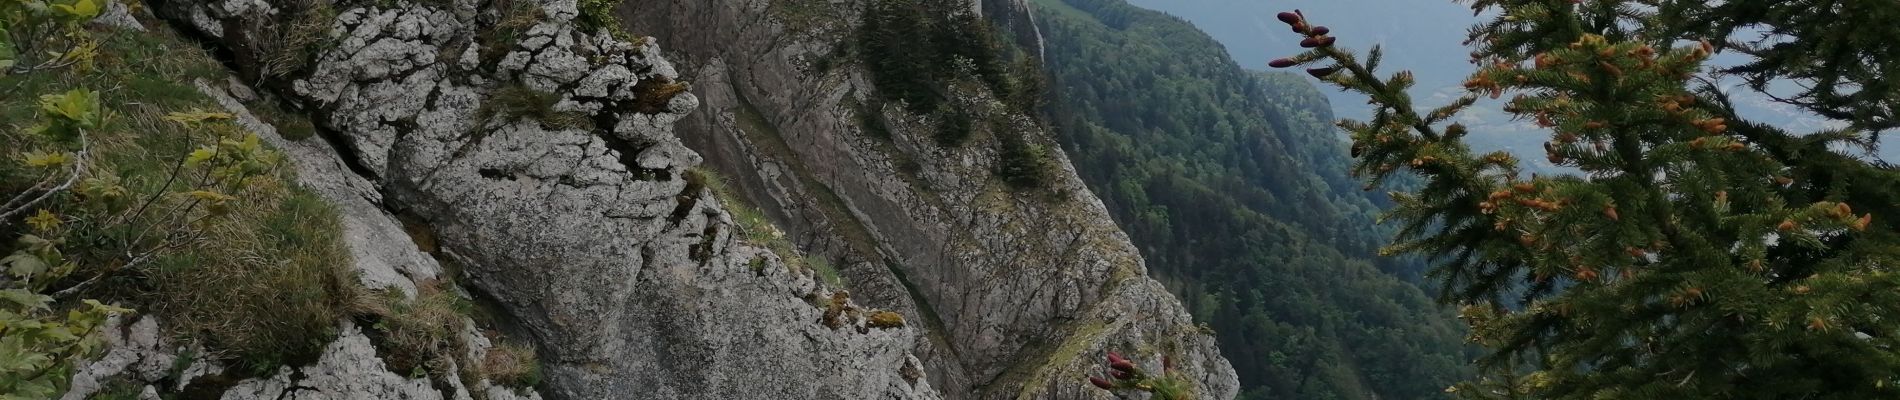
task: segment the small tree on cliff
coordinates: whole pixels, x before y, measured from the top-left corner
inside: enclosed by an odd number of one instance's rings
[[[1465,84],[1469,94],[1446,107],[1420,112],[1406,92],[1413,80],[1409,72],[1378,76],[1379,50],[1362,56],[1333,46],[1332,33],[1295,11],[1279,17],[1306,37],[1306,52],[1271,63],[1278,68],[1308,65],[1314,77],[1370,97],[1378,109],[1370,121],[1341,121],[1352,137],[1356,173],[1374,184],[1401,172],[1422,177],[1422,188],[1393,195],[1398,204],[1388,217],[1404,228],[1384,254],[1419,253],[1433,258],[1442,301],[1459,304],[1473,341],[1488,347],[1486,378],[1447,389],[1468,398],[1675,398],[1900,398],[1900,247],[1893,222],[1900,217],[1900,172],[1850,152],[1875,148],[1879,132],[1893,128],[1900,95],[1893,73],[1900,70],[1899,7],[1889,0],[1726,1],[1475,0],[1472,7],[1494,17],[1470,32],[1476,71]],[[1513,156],[1502,152],[1476,154],[1461,140],[1465,127],[1447,121],[1479,99],[1507,97],[1506,111],[1549,130],[1548,161],[1582,171],[1577,175],[1523,177]],[[1741,78],[1762,95],[1833,120],[1841,129],[1792,133],[1738,115],[1730,94],[1717,89],[1718,79]],[[1727,69],[1705,65],[1712,54],[1738,54],[1747,62]],[[1797,83],[1798,93],[1769,93],[1762,89],[1775,80]]]

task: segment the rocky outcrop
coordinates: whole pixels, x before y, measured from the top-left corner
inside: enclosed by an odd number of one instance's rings
[[[178,391],[197,377],[222,373],[223,367],[203,360],[180,360],[180,353],[202,354],[202,349],[174,344],[162,335],[156,319],[147,317],[128,323],[123,317],[113,316],[99,329],[103,333],[106,352],[98,358],[76,368],[66,393],[60,400],[83,400],[105,388],[106,383],[114,379],[122,378],[142,383],[156,383],[168,380],[177,382],[164,390]],[[146,391],[157,392],[159,388],[150,388]]]
[[[240,72],[311,115],[344,168],[322,169],[335,187],[381,209],[343,208],[377,221],[386,210],[414,217],[429,229],[438,259],[460,268],[463,284],[495,304],[537,344],[547,375],[545,396],[560,399],[638,398],[737,399],[820,398],[937,398],[911,351],[916,330],[869,322],[859,307],[820,284],[810,271],[791,269],[778,255],[746,240],[730,214],[689,172],[701,158],[672,134],[672,126],[698,105],[652,40],[621,40],[603,29],[584,28],[574,1],[293,2],[168,0],[154,4],[164,17],[227,51]],[[323,373],[367,367],[373,358],[358,350],[350,330],[316,366],[241,385],[237,389],[300,396],[304,387],[361,388],[395,396],[414,382]],[[311,16],[330,16],[315,32],[324,44],[286,74],[267,68],[292,32],[281,30]],[[357,252],[386,266],[368,274],[390,279],[433,270],[368,248]],[[377,235],[388,231],[366,228],[351,234]]]
[[[469,391],[454,380],[446,380],[452,387],[447,395],[433,387],[430,379],[405,377],[388,371],[369,339],[356,326],[345,323],[339,338],[325,347],[323,354],[317,363],[299,368],[284,367],[269,378],[245,380],[224,391],[220,400],[274,400],[297,399],[305,400],[358,399],[444,400],[466,400],[471,398]],[[522,395],[515,391],[491,386],[480,394],[488,400],[539,400],[540,396],[533,393]]]
[[[979,120],[1003,122],[985,127],[965,146],[940,146],[932,137],[939,121],[891,107],[873,108],[878,91],[848,54],[864,1],[833,2],[804,0],[666,0],[622,6],[629,27],[669,42],[687,80],[694,81],[704,109],[679,121],[681,136],[720,170],[731,173],[748,198],[786,225],[803,246],[842,263],[851,288],[874,306],[896,309],[932,322],[917,345],[934,386],[951,398],[1110,398],[1110,393],[1091,388],[1081,376],[1098,370],[1099,355],[1111,349],[1152,360],[1169,359],[1175,368],[1196,379],[1204,398],[1232,398],[1239,387],[1231,367],[1219,355],[1212,338],[1197,330],[1182,305],[1146,274],[1139,254],[1057,150],[1053,170],[1042,189],[1018,192],[994,177],[997,134],[1020,135],[1038,143],[1050,143],[1037,122],[1010,112],[979,85],[959,89],[953,107],[980,114]],[[1016,0],[972,3],[1006,26],[1032,20],[1025,4]],[[888,139],[862,121],[887,121]]]

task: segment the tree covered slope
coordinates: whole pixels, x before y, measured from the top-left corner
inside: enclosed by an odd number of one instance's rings
[[[1452,382],[1469,374],[1459,325],[1420,290],[1399,277],[1417,272],[1417,262],[1372,257],[1388,232],[1373,221],[1385,200],[1362,191],[1347,175],[1347,150],[1331,125],[1332,114],[1324,96],[1299,76],[1251,72],[1239,67],[1219,44],[1185,21],[1114,0],[1039,0],[1051,79],[1049,109],[1064,146],[1085,179],[1140,246],[1152,267],[1218,335],[1223,352],[1239,371],[1246,398],[1433,398]]]

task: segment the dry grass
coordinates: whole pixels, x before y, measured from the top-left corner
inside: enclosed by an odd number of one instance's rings
[[[523,34],[544,18],[544,13],[537,2],[528,0],[496,0],[492,8],[497,11],[495,16],[485,16],[485,22],[492,22],[492,28],[482,30],[477,39],[480,47],[479,56],[485,65],[498,61],[513,49]]]
[[[372,337],[377,343],[381,355],[391,371],[414,375],[414,371],[425,370],[435,374],[446,372],[449,364],[468,351],[460,335],[465,326],[463,318],[472,311],[472,303],[449,290],[449,284],[440,282],[430,282],[418,286],[416,298],[408,299],[396,290],[381,292],[375,301],[368,302],[362,312],[371,321]]]
[[[258,72],[260,76],[276,78],[291,76],[309,68],[321,52],[331,46],[330,29],[338,14],[329,0],[296,0],[287,2],[279,14],[280,21],[260,25],[260,38],[275,38],[260,40],[254,45],[258,60]]]
[[[509,387],[524,388],[537,386],[543,377],[533,348],[522,344],[507,342],[499,342],[495,347],[488,349],[482,361],[477,365],[481,375],[496,384]]]
[[[636,97],[633,110],[645,114],[656,114],[668,111],[669,105],[674,98],[690,89],[690,85],[684,82],[675,81],[669,78],[662,78],[644,80],[637,83],[634,88]]]
[[[899,314],[894,312],[879,310],[871,313],[868,318],[868,325],[872,328],[885,329],[900,328],[905,326],[905,319]]]

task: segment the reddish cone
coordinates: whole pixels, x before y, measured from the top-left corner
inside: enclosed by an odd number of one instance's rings
[[[1102,389],[1113,389],[1114,385],[1110,382],[1104,379],[1097,377],[1090,377],[1089,380],[1091,384]]]
[[[1307,71],[1312,77],[1323,79],[1337,72],[1337,68],[1330,67],[1326,68],[1316,68],[1308,69]]]
[[[1118,380],[1127,380],[1133,376],[1126,372],[1118,370],[1110,370],[1110,376]]]
[[[1293,24],[1297,23],[1302,19],[1299,15],[1292,12],[1282,12],[1277,14],[1277,18],[1281,21],[1288,24]]]
[[[1328,36],[1329,37],[1324,37],[1320,38],[1319,45],[1321,47],[1331,47],[1335,42],[1337,38]]]
[[[1273,68],[1286,68],[1291,67],[1297,65],[1296,61],[1286,58],[1271,60],[1268,65]]]
[[[1135,367],[1132,363],[1125,360],[1115,362],[1111,362],[1110,367],[1114,369],[1125,372],[1129,372],[1131,373],[1135,371]]]
[[[1322,39],[1317,37],[1309,37],[1300,41],[1300,46],[1304,48],[1311,48],[1320,47]]]
[[[1116,352],[1107,352],[1107,358],[1110,363],[1114,363],[1127,362],[1127,360]]]
[[[1324,26],[1317,26],[1310,29],[1308,33],[1315,36],[1325,35],[1330,33],[1330,29]]]

